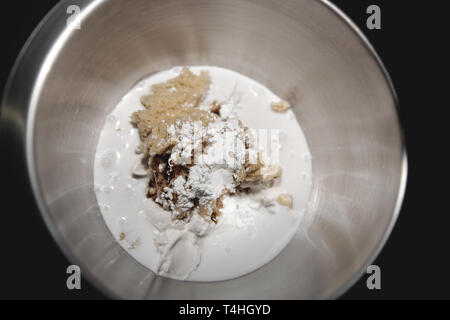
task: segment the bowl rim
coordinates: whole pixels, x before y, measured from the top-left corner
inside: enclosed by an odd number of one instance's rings
[[[109,289],[90,272],[88,268],[83,268],[83,262],[74,255],[52,223],[42,196],[40,187],[36,172],[34,157],[34,143],[33,135],[36,107],[43,81],[50,70],[48,65],[51,61],[53,56],[69,37],[71,32],[70,28],[66,28],[64,23],[64,27],[59,27],[57,31],[51,34],[51,42],[49,50],[38,67],[39,72],[31,87],[31,92],[25,112],[26,124],[22,131],[25,143],[24,154],[29,182],[30,182],[33,195],[41,216],[46,226],[57,245],[69,262],[78,265],[84,271],[82,276],[108,298],[117,299],[121,298]],[[367,38],[354,22],[340,9],[328,0],[311,0],[321,4],[350,28],[360,40],[377,64],[383,75],[393,98],[402,147],[401,171],[398,191],[393,213],[381,239],[371,254],[357,271],[334,292],[324,299],[336,299],[340,297],[360,279],[367,269],[379,255],[391,234],[400,213],[406,189],[408,172],[408,164],[405,138],[399,114],[399,101],[391,78],[381,59]],[[27,52],[36,38],[43,30],[51,18],[55,17],[58,10],[69,4],[70,0],[62,0],[55,5],[41,21],[28,38],[15,61],[8,78],[1,103],[2,117],[3,123],[3,107],[10,91],[12,83]],[[81,3],[85,6],[77,18],[81,21],[101,4],[109,0],[82,0]]]
[[[347,291],[361,278],[368,268],[376,259],[381,252],[392,232],[400,214],[406,190],[408,175],[408,161],[405,137],[399,113],[400,107],[397,93],[392,80],[382,60],[368,39],[358,26],[338,7],[334,4],[327,0],[317,0],[321,3],[347,24],[350,28],[359,38],[368,50],[380,69],[387,83],[393,98],[395,109],[395,113],[399,130],[402,150],[401,168],[399,186],[392,216],[388,225],[380,241],[377,245],[372,253],[358,271],[356,271],[348,282],[343,284],[334,294],[330,295],[329,299],[337,299]]]

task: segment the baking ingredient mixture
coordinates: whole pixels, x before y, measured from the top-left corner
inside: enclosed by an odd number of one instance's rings
[[[122,247],[138,261],[158,274],[176,279],[198,281],[218,281],[237,277],[253,271],[273,259],[287,244],[297,229],[306,206],[311,186],[311,158],[305,138],[288,102],[279,98],[260,84],[235,72],[215,67],[178,67],[153,75],[137,84],[122,100],[107,118],[98,143],[94,169],[97,199],[106,224]]]

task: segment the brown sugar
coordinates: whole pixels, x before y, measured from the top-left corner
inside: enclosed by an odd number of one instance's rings
[[[188,67],[184,67],[181,72],[180,75],[163,83],[154,85],[152,87],[152,93],[141,98],[142,104],[147,108],[171,109],[176,110],[180,108],[193,107],[197,107],[202,102],[211,82],[208,72],[203,71],[198,75],[196,75],[190,71]]]
[[[290,103],[284,100],[283,100],[276,102],[272,102],[270,106],[271,106],[272,110],[276,112],[284,112],[288,110],[291,106]]]
[[[193,74],[186,66],[178,77],[171,79],[166,82],[152,86],[152,93],[142,97],[141,101],[146,109],[133,113],[130,120],[137,126],[142,143],[140,147],[140,151],[152,155],[164,153],[175,143],[169,136],[167,130],[168,126],[175,124],[178,121],[184,122],[189,121],[201,121],[204,127],[218,116],[205,110],[201,110],[197,108],[203,100],[210,85],[210,79],[208,73],[202,72],[198,75]]]

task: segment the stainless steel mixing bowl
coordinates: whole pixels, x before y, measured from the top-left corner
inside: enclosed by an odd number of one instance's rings
[[[337,297],[358,279],[382,248],[396,220],[403,196],[407,168],[405,151],[396,106],[396,97],[388,76],[374,50],[354,24],[329,2],[314,0],[87,0],[79,1],[81,30],[67,28],[67,9],[74,1],[64,0],[57,5],[38,27],[25,46],[12,72],[3,100],[3,121],[9,132],[19,133],[24,139],[23,155],[26,159],[30,181],[43,218],[60,247],[73,263],[80,266],[84,275],[110,296],[123,298],[176,299],[267,299],[324,298]],[[232,69],[257,80],[294,105],[293,109],[306,135],[313,156],[313,189],[306,217],[292,241],[278,257],[255,272],[234,280],[211,283],[181,282],[158,277],[130,257],[113,239],[100,214],[93,187],[93,160],[97,141],[106,116],[126,92],[142,77],[175,65],[213,65]]]

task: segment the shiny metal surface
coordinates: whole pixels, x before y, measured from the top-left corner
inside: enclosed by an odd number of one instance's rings
[[[396,98],[388,77],[372,48],[346,17],[328,2],[312,0],[229,0],[225,1],[195,0],[79,0],[81,11],[81,30],[66,29],[66,10],[72,1],[61,1],[41,23],[23,50],[12,73],[3,101],[2,122],[8,133],[20,138],[23,145],[21,154],[26,160],[30,180],[43,217],[56,240],[71,261],[81,266],[83,274],[111,297],[161,299],[273,299],[332,298],[338,296],[358,278],[382,247],[395,223],[403,195],[407,170],[406,157],[396,107]],[[313,190],[307,216],[292,242],[275,260],[251,274],[230,281],[211,283],[182,282],[157,277],[126,254],[113,239],[100,214],[93,189],[93,158],[99,134],[106,116],[134,83],[149,74],[176,65],[214,65],[236,70],[264,84],[280,96],[294,102],[294,110],[307,138],[313,157]]]

